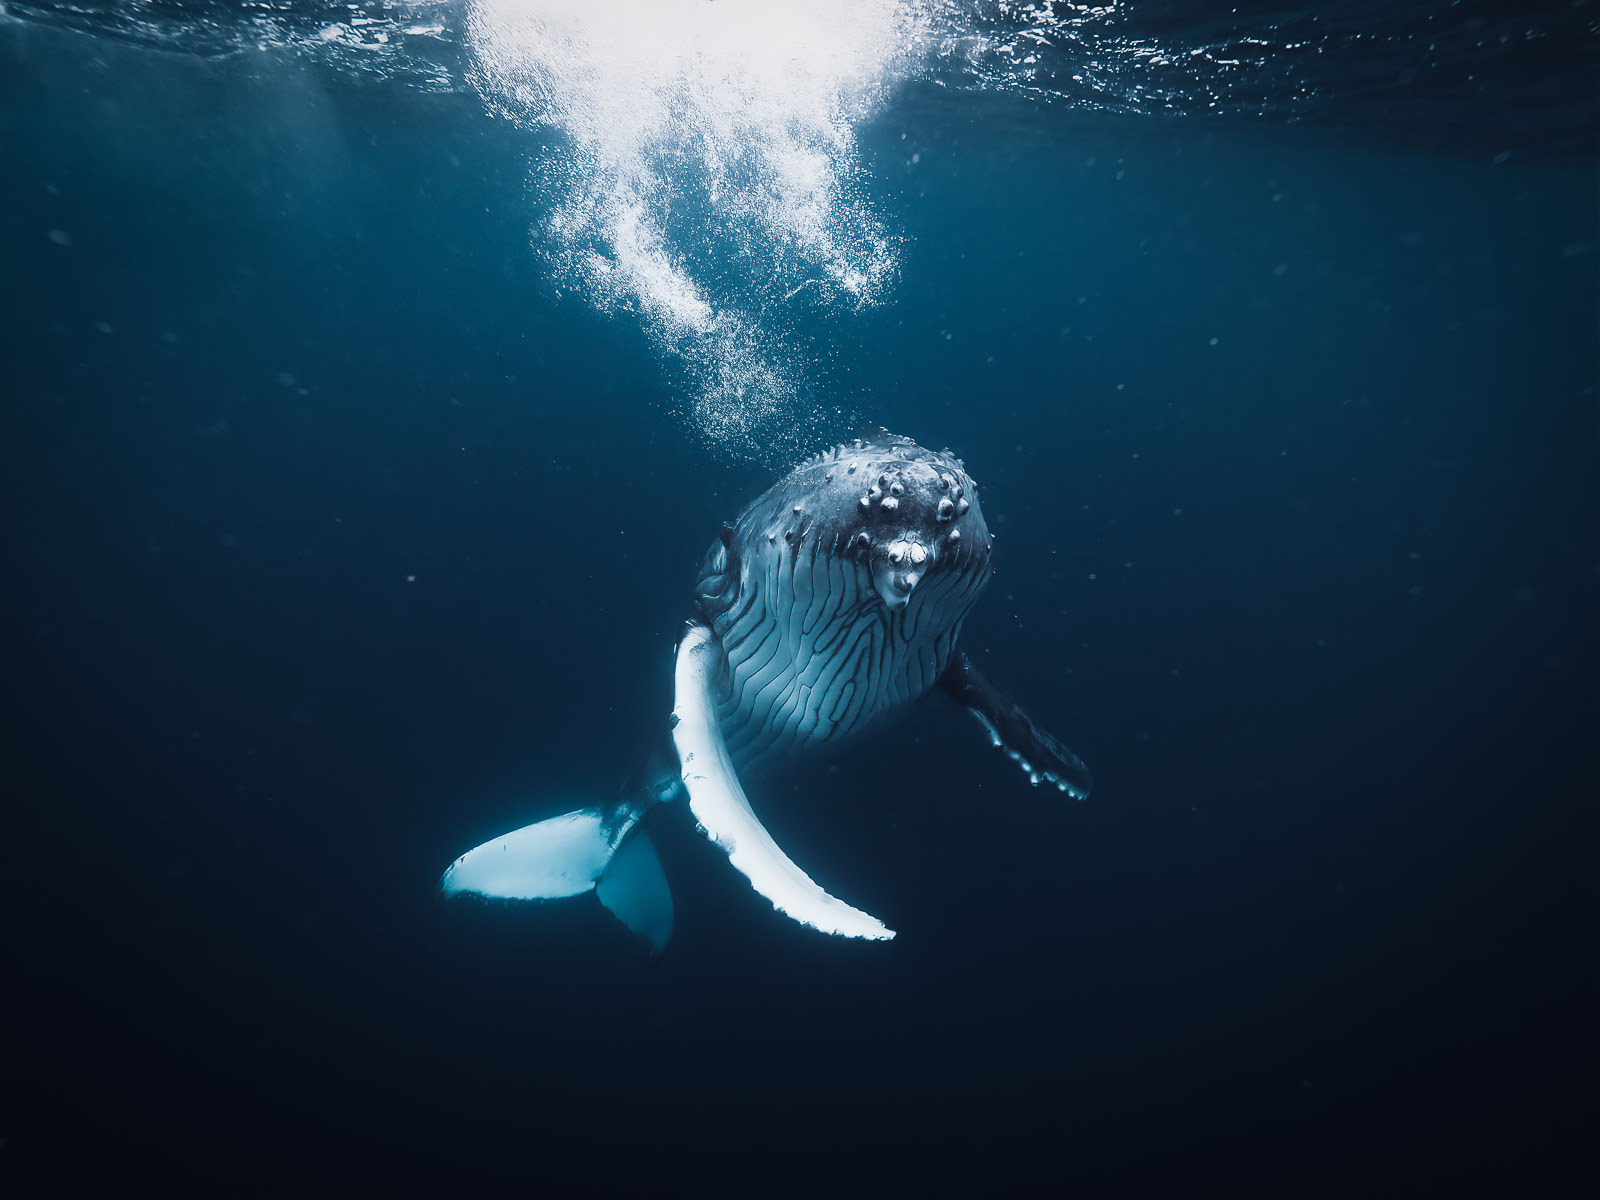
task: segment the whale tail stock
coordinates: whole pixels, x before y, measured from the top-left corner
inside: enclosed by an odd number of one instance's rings
[[[440,880],[446,896],[469,894],[495,899],[522,901],[558,899],[595,891],[601,903],[631,930],[648,940],[655,954],[662,952],[671,938],[674,905],[658,856],[640,820],[658,803],[673,798],[681,787],[676,771],[654,758],[649,768],[635,777],[617,800],[570,811],[511,831],[467,851],[455,861]]]

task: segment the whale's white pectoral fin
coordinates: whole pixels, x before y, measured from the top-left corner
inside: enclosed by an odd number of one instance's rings
[[[824,933],[883,941],[895,937],[879,920],[828,894],[783,853],[753,813],[737,776],[720,729],[716,688],[723,653],[710,629],[695,623],[679,645],[675,667],[672,739],[676,747],[692,811],[704,832],[728,853],[731,862],[779,911]]]

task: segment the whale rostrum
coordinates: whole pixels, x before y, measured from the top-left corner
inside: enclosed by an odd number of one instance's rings
[[[1087,798],[1093,783],[1082,761],[982,676],[957,645],[963,622],[989,581],[992,544],[973,481],[958,458],[886,432],[832,448],[801,463],[725,526],[703,559],[686,623],[675,649],[673,705],[656,758],[618,798],[541,821],[483,844],[459,858],[443,876],[444,891],[510,899],[554,899],[596,889],[604,905],[661,951],[672,928],[672,898],[642,822],[655,807],[685,794],[697,825],[779,912],[825,933],[880,941],[895,936],[879,920],[828,894],[782,852],[755,814],[740,780],[758,779],[798,756],[852,737],[882,714],[938,689],[965,707],[1035,785],[1048,782],[1077,799]]]

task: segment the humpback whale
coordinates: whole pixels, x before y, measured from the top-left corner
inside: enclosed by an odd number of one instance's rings
[[[980,673],[957,644],[963,622],[988,582],[993,541],[979,506],[976,486],[959,459],[886,432],[826,450],[800,464],[723,528],[703,559],[686,623],[674,649],[673,706],[651,764],[616,799],[525,826],[466,852],[444,874],[444,892],[521,900],[561,898],[595,890],[603,904],[660,952],[671,935],[671,894],[642,821],[654,808],[683,798],[700,828],[778,911],[824,933],[879,941],[895,936],[880,920],[825,892],[783,852],[757,818],[741,782],[767,774],[792,757],[842,742],[886,712],[938,689],[971,712],[993,746],[1007,752],[1034,785],[1049,783],[1081,801],[1093,785],[1079,758]]]

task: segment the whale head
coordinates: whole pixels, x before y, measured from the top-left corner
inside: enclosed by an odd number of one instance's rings
[[[918,588],[958,562],[968,571],[981,559],[982,575],[986,577],[990,538],[977,502],[976,487],[956,460],[927,457],[900,457],[874,464],[877,474],[869,473],[864,490],[856,500],[856,544],[870,570],[875,591],[889,611],[906,609]]]
[[[722,708],[734,758],[744,770],[763,771],[800,745],[846,736],[882,711],[929,690],[952,661],[961,626],[990,580],[990,540],[973,481],[953,454],[926,449],[906,438],[886,434],[837,446],[807,459],[744,509],[708,549],[694,595],[693,620],[710,628],[728,664]]]
[[[763,512],[746,514],[762,526],[754,539],[780,548],[825,547],[860,566],[878,601],[891,613],[905,613],[918,596],[938,595],[940,605],[955,605],[964,612],[987,581],[991,538],[979,506],[976,485],[959,461],[948,452],[933,452],[906,438],[885,433],[875,438],[845,443],[803,462],[775,489]]]

